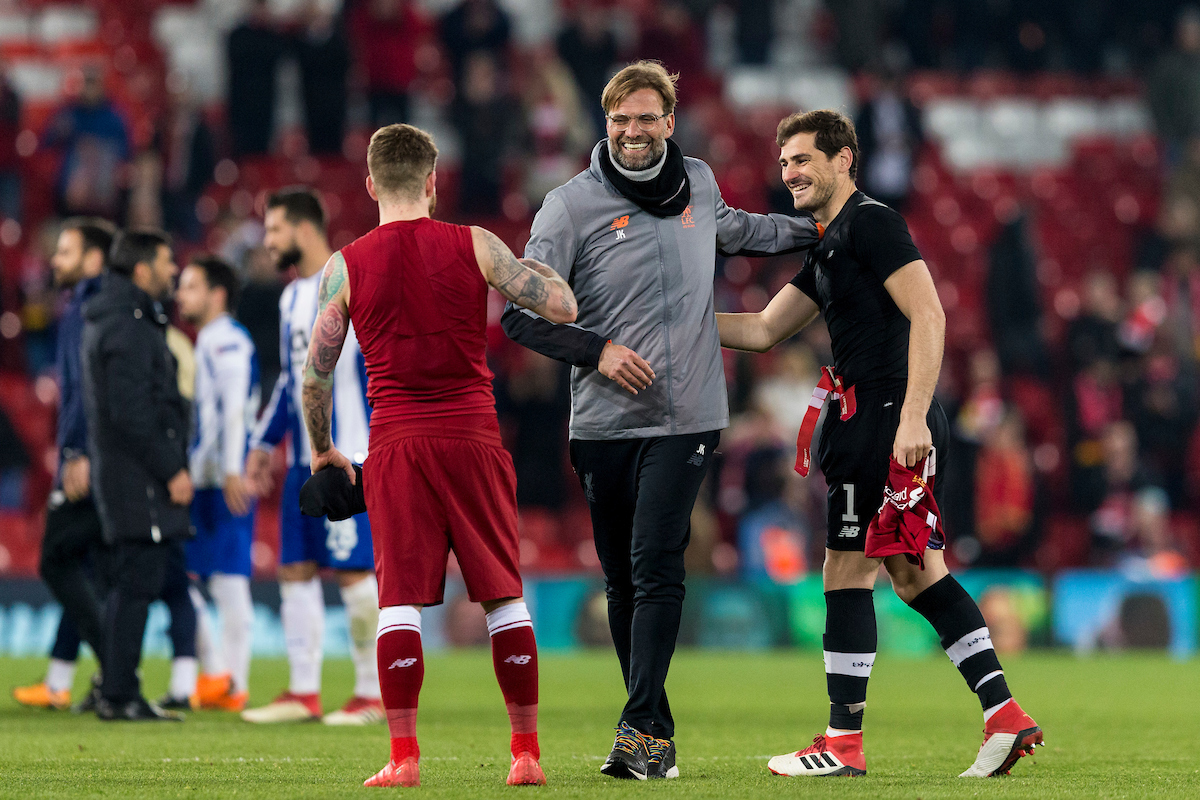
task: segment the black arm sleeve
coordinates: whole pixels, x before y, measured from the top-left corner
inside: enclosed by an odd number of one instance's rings
[[[597,368],[601,354],[608,339],[574,325],[557,325],[535,315],[527,313],[509,301],[501,318],[502,329],[510,339],[527,348],[553,359],[575,366]]]

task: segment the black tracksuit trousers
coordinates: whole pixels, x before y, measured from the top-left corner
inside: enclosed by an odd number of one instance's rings
[[[664,686],[679,629],[684,593],[684,553],[689,541],[691,512],[720,436],[718,431],[651,438],[601,441],[571,440],[571,459],[589,504],[597,553],[605,575],[610,627],[629,697],[620,719],[645,734],[661,738],[674,738],[674,724]]]

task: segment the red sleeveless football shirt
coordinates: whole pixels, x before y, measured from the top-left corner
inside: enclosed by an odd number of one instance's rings
[[[372,430],[384,425],[455,416],[485,414],[496,417],[491,373],[485,358],[488,285],[478,269],[470,228],[424,218],[384,224],[342,249],[350,282],[349,312],[366,364]]]

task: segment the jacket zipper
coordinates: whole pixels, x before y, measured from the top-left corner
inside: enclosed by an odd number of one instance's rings
[[[656,242],[659,256],[658,262],[662,295],[664,326],[664,337],[667,363],[666,368],[666,376],[668,400],[668,409],[671,434],[675,435],[677,428],[673,402],[673,395],[672,364],[670,326],[671,321],[670,304],[667,295],[667,289],[663,251],[661,239],[661,220],[656,220],[655,225]]]

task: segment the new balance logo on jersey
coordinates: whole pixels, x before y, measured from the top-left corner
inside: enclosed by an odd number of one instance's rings
[[[845,525],[840,529],[838,536],[840,538],[856,538],[860,533],[860,526]]]
[[[389,670],[397,668],[405,668],[410,667],[417,663],[417,658],[404,658],[395,660],[389,667]]]
[[[701,443],[695,453],[691,455],[687,462],[689,464],[695,466],[703,466],[703,460],[706,450],[705,446]]]
[[[528,655],[513,655],[508,657],[504,661],[504,663],[510,663],[522,666],[528,664],[532,660],[532,656]]]

